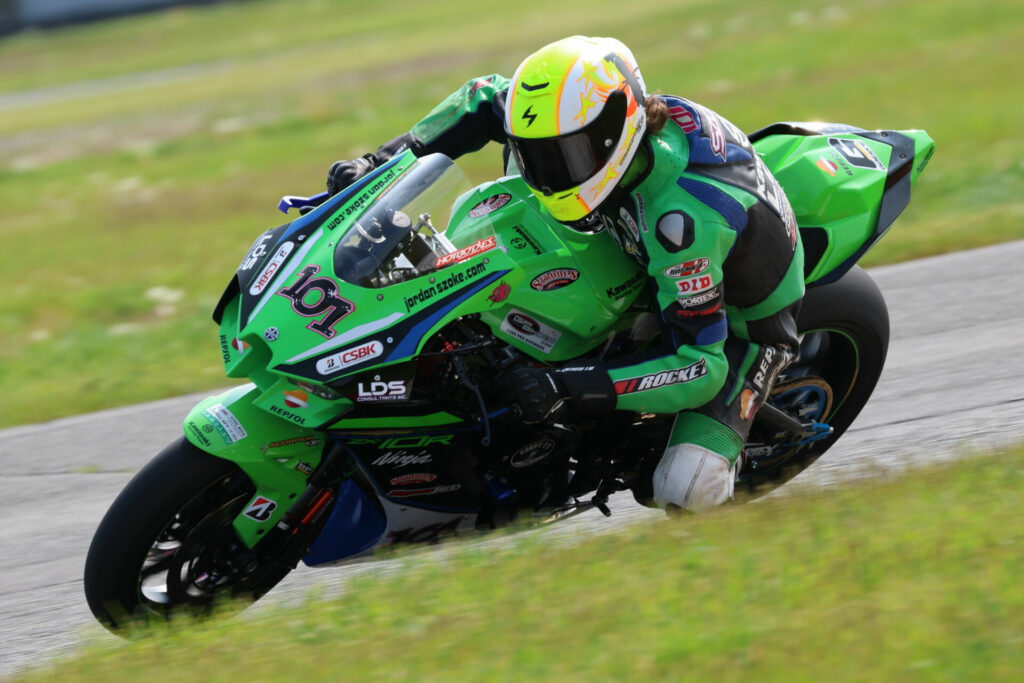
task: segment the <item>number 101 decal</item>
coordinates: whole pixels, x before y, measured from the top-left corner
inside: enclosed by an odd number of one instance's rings
[[[355,310],[355,305],[350,301],[339,296],[337,283],[329,277],[312,277],[320,271],[319,265],[309,265],[299,272],[299,279],[290,286],[282,289],[277,293],[290,299],[295,312],[306,317],[315,317],[327,313],[326,317],[308,324],[307,328],[327,338],[333,337],[336,333],[333,328],[335,324]],[[311,302],[305,301],[309,292],[317,292],[317,298]]]

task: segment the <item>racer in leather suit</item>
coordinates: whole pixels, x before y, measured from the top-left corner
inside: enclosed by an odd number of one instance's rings
[[[700,511],[731,499],[742,447],[754,415],[798,347],[796,317],[803,294],[803,252],[792,210],[783,192],[741,131],[713,111],[677,96],[647,94],[632,52],[616,39],[574,36],[548,45],[524,60],[513,79],[492,75],[468,81],[407,132],[357,160],[335,162],[327,179],[332,195],[407,147],[418,155],[439,152],[453,158],[478,150],[491,141],[502,143],[535,195],[556,219],[581,230],[609,230],[621,247],[646,269],[652,301],[661,326],[660,346],[645,353],[604,363],[588,360],[558,368],[519,368],[509,379],[526,417],[541,421],[566,404],[579,415],[615,410],[677,414],[667,447],[654,473],[650,494],[660,507]]]

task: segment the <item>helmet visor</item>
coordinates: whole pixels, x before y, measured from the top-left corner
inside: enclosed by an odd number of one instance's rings
[[[564,135],[546,138],[527,138],[508,135],[509,142],[524,180],[532,187],[547,194],[563,191],[579,186],[605,165],[617,148],[625,119],[627,103],[625,95],[620,91],[614,91],[608,98],[601,112],[593,121],[577,131]]]

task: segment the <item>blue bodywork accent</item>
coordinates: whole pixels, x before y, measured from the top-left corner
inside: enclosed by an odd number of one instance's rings
[[[728,321],[724,318],[706,327],[699,332],[695,339],[696,346],[704,346],[724,341],[727,337],[728,333]]]
[[[346,480],[340,484],[338,496],[328,519],[321,532],[302,561],[310,566],[332,562],[356,556],[372,548],[380,541],[387,527],[386,519],[374,503],[353,480]]]
[[[303,228],[318,220],[325,219],[344,204],[356,192],[363,189],[370,180],[384,172],[398,161],[404,155],[398,155],[368,175],[354,183],[334,196],[329,198],[316,209],[294,220],[279,238],[275,244],[279,244]],[[322,193],[308,199],[312,200],[327,193]],[[286,198],[282,198],[279,208],[285,203]]]
[[[729,226],[739,234],[747,227],[748,218],[747,211],[739,202],[723,191],[708,183],[689,178],[683,177],[676,180],[679,186],[704,204],[722,215],[726,220]]]
[[[455,307],[490,284],[507,274],[509,270],[503,270],[487,276],[482,280],[463,290],[454,298],[445,305],[418,322],[410,331],[396,346],[384,362],[405,358],[414,355],[424,334]]]

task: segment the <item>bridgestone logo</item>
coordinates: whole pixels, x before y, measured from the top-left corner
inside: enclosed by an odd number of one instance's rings
[[[640,392],[659,388],[665,386],[690,382],[707,375],[706,359],[702,357],[699,361],[682,369],[661,372],[623,380],[615,382],[616,393],[620,395]]]

